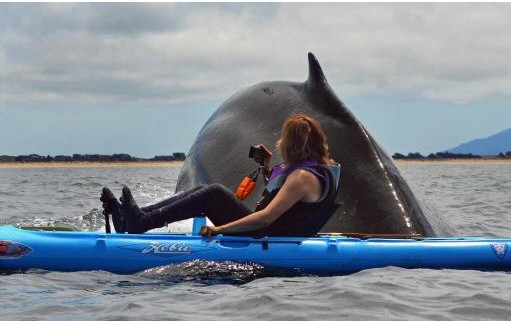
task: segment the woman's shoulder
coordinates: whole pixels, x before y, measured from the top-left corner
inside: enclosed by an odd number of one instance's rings
[[[303,182],[304,183],[310,182],[312,180],[316,180],[318,179],[316,174],[312,172],[309,168],[296,168],[290,172],[288,176],[288,180],[292,179]]]

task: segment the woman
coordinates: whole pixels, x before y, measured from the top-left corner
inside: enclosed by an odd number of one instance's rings
[[[335,210],[336,181],[327,166],[333,163],[329,156],[326,137],[319,123],[311,117],[304,115],[294,115],[287,119],[283,127],[277,146],[285,162],[278,165],[270,172],[269,165],[272,154],[265,146],[259,145],[263,152],[263,172],[266,176],[271,173],[267,186],[262,198],[254,212],[244,204],[225,186],[216,184],[198,186],[161,202],[144,208],[139,208],[132,196],[130,189],[124,186],[122,193],[122,206],[107,188],[103,189],[101,200],[107,213],[114,215],[120,211],[125,213],[126,232],[131,233],[141,233],[154,228],[161,227],[169,223],[204,215],[208,217],[215,226],[203,226],[200,232],[201,235],[210,237],[219,234],[255,236],[312,236],[318,232]],[[114,219],[114,224],[122,230],[121,224]]]

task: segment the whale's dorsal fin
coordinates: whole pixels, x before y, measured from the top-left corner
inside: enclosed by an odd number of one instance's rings
[[[327,80],[317,59],[312,52],[308,52],[309,69],[309,73],[307,81],[305,83],[307,88],[314,89],[325,88],[327,84]]]
[[[354,123],[354,118],[340,99],[336,95],[330,86],[317,59],[312,52],[308,52],[309,72],[308,79],[303,84],[303,89],[309,94],[309,98],[317,100],[317,104],[323,107],[322,110],[326,113],[332,116],[339,117],[346,123]]]

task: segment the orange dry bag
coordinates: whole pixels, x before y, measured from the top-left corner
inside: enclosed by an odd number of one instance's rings
[[[241,182],[236,190],[236,195],[238,199],[243,200],[249,196],[255,187],[260,170],[260,168],[257,169],[257,170],[253,172],[249,175],[245,176]]]

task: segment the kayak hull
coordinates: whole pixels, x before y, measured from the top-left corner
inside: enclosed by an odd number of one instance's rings
[[[78,271],[101,270],[122,274],[129,274],[156,267],[198,260],[243,263],[254,263],[265,267],[286,270],[300,271],[320,275],[344,275],[367,269],[391,266],[406,268],[499,270],[511,271],[511,259],[508,249],[511,244],[511,239],[483,238],[476,237],[460,238],[389,239],[383,238],[362,239],[343,236],[325,236],[310,238],[296,238],[272,237],[257,239],[247,237],[217,236],[210,239],[186,234],[162,234],[148,233],[139,235],[127,234],[109,234],[98,232],[58,232],[22,230],[11,226],[0,226],[0,270],[17,270],[40,269],[54,271]]]

